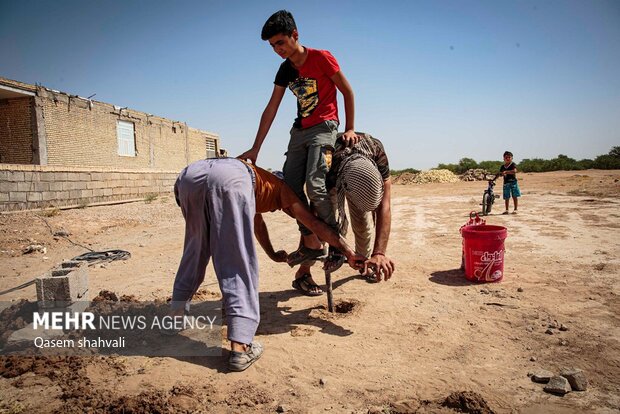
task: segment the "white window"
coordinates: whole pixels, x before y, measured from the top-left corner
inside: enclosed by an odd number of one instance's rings
[[[206,139],[206,158],[217,158],[215,141],[211,139],[207,138]]]
[[[135,145],[134,124],[126,121],[118,120],[117,125],[118,154],[122,156],[128,156],[135,157],[136,155]]]

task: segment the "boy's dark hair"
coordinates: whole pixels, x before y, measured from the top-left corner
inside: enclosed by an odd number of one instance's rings
[[[291,13],[286,10],[280,10],[273,14],[264,25],[262,29],[261,36],[262,40],[267,40],[276,35],[281,34],[291,36],[292,32],[297,29],[295,21]]]
[[[505,151],[503,155],[503,157],[504,157],[508,156],[513,157],[513,154],[509,151]]]

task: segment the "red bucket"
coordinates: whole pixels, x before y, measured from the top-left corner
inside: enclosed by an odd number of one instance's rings
[[[503,278],[504,266],[504,255],[505,251],[504,242],[507,236],[507,230],[505,227],[492,225],[478,225],[476,226],[467,226],[461,229],[463,241],[465,260],[465,275],[468,280],[479,282],[495,282],[499,281]]]

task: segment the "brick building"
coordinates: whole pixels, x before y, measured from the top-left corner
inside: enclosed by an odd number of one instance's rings
[[[126,108],[0,77],[0,211],[95,203],[143,197],[145,193],[162,193],[170,191],[174,178],[183,167],[197,159],[217,157],[221,149],[218,135],[189,127],[184,123]]]

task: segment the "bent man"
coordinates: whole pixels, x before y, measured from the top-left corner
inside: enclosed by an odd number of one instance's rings
[[[391,225],[391,184],[389,162],[382,143],[369,134],[356,132],[360,140],[352,146],[347,146],[339,133],[327,180],[327,186],[338,214],[338,224],[340,235],[346,235],[350,221],[355,240],[355,251],[359,254],[370,258],[365,264],[363,272],[369,282],[377,282],[382,279],[387,280],[391,277],[395,269],[395,262],[386,255]],[[312,253],[305,241],[300,249],[289,256],[289,265],[301,264],[295,276],[294,287],[309,296],[321,295],[323,293],[311,278]],[[348,206],[348,216],[345,207],[345,199]],[[306,255],[309,260],[304,260]]]
[[[343,251],[352,267],[360,268],[365,258],[355,254],[339,235],[310,212],[284,182],[265,170],[232,158],[200,160],[189,165],[180,174],[175,185],[175,195],[186,222],[184,250],[174,284],[171,309],[172,316],[183,315],[185,305],[197,291],[204,279],[206,267],[211,256],[222,295],[228,323],[228,338],[231,342],[229,368],[233,371],[243,371],[259,358],[263,351],[262,346],[253,340],[260,320],[258,288],[258,261],[253,236],[253,232],[271,259],[284,262],[287,253],[273,251],[261,213],[280,209],[304,224],[323,240]]]

